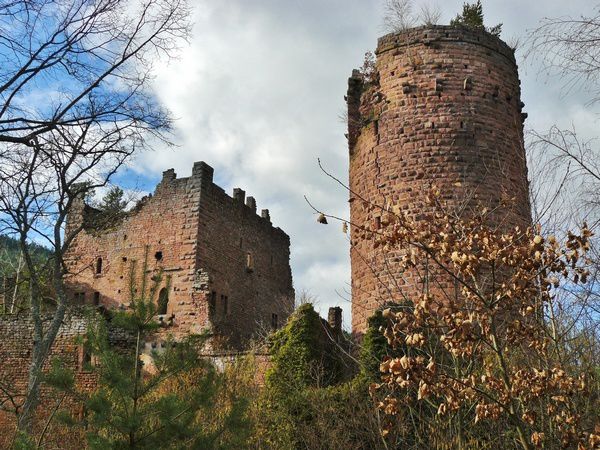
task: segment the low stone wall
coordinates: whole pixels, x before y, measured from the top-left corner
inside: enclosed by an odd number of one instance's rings
[[[0,448],[8,448],[16,426],[15,408],[22,404],[26,390],[33,343],[33,322],[28,315],[0,315],[0,431]],[[91,317],[85,310],[75,309],[67,315],[52,347],[49,358],[44,367],[45,371],[49,370],[51,362],[54,358],[60,358],[64,366],[74,372],[77,386],[84,391],[91,391],[97,387],[97,375],[85,370],[83,346],[77,341],[86,331]],[[263,385],[265,373],[269,366],[269,355],[265,352],[254,353],[244,352],[224,352],[202,355],[211,361],[220,372],[232,366],[243,358],[247,358],[255,371],[255,380],[258,385]],[[43,427],[47,418],[61,401],[61,409],[68,409],[77,414],[82,412],[82,406],[70,398],[62,399],[53,389],[42,385],[40,406],[36,412],[36,428]],[[109,338],[114,348],[131,349],[134,344],[131,337],[122,330],[109,328]],[[98,320],[104,320],[101,315],[97,315]],[[48,316],[46,324],[51,320]]]
[[[14,410],[22,404],[26,390],[33,343],[33,321],[28,315],[0,315],[0,386],[2,390],[0,394],[0,428],[6,431],[12,429],[15,425],[15,417]],[[84,368],[85,352],[77,338],[85,333],[90,319],[84,310],[77,309],[68,313],[64,319],[43,370],[49,370],[52,359],[59,358],[62,362],[63,366],[72,369],[75,375],[75,381],[78,387],[83,390],[93,390],[97,384],[96,375]],[[35,416],[39,419],[47,416],[50,410],[54,409],[60,399],[54,390],[42,384],[40,405]],[[117,347],[126,348],[128,344],[129,338],[123,331],[112,329],[109,336],[112,344]],[[81,408],[71,399],[67,398],[62,401],[61,406],[77,411]],[[51,317],[47,317],[44,323],[49,324]]]

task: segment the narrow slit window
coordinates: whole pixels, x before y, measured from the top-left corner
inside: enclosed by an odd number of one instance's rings
[[[121,279],[122,277],[123,279],[123,274],[126,268],[127,263],[128,259],[125,255],[121,259],[121,263],[119,266],[118,272]]]
[[[102,273],[103,265],[103,261],[101,257],[98,257],[96,260],[95,272],[96,274],[100,274]]]
[[[276,330],[278,327],[278,316],[276,313],[272,313],[271,318],[271,326],[273,330]]]
[[[228,316],[230,311],[229,312],[229,308],[228,297],[225,295],[221,295],[222,311],[222,315],[224,316]]]
[[[374,224],[375,230],[379,230],[381,227],[381,218],[378,216],[376,216],[374,222],[375,222]]]
[[[83,372],[89,372],[94,365],[94,359],[92,354],[90,350],[84,345],[80,345],[79,350],[79,370]]]
[[[217,293],[214,291],[212,291],[210,296],[209,303],[209,313],[212,315],[214,315],[216,308],[216,303]]]
[[[246,255],[246,270],[250,272],[253,271],[254,267],[253,255],[249,252]]]

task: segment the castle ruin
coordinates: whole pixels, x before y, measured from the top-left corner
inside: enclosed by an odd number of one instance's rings
[[[397,205],[410,217],[418,219],[427,206],[423,196],[434,183],[439,188],[448,204],[466,213],[479,203],[493,207],[511,198],[513,207],[497,217],[499,227],[527,226],[531,223],[523,135],[524,108],[520,98],[520,85],[513,51],[501,40],[485,32],[448,26],[425,26],[379,38],[374,72],[368,76],[355,70],[350,78],[347,95],[351,206],[352,328],[359,335],[367,329],[367,320],[388,298],[385,293],[399,284],[407,297],[419,294],[424,288],[415,273],[402,273],[393,260],[401,255],[373,248],[373,238],[359,238],[358,228],[376,231],[382,224],[377,208],[366,208],[364,202],[382,206]],[[158,340],[169,334],[176,337],[211,330],[213,356],[221,349],[243,350],[250,339],[266,329],[275,329],[284,324],[294,307],[289,238],[281,229],[272,226],[268,210],[257,213],[256,201],[237,188],[231,197],[213,182],[213,169],[204,162],[196,162],[189,178],[178,178],[172,169],[165,171],[153,195],[144,198],[118,222],[99,226],[94,222],[99,213],[78,198],[69,214],[68,229],[82,228],[67,253],[69,295],[74,304],[86,304],[108,309],[126,308],[144,280],[157,280],[158,286],[152,299],[157,305],[161,324]],[[0,354],[6,372],[19,391],[25,390],[27,362],[30,357],[31,323],[18,317],[4,317],[1,329]],[[78,383],[93,388],[95,382],[84,370],[85,351],[73,340],[85,330],[86,322],[75,315],[65,321],[50,356],[61,355],[69,366],[77,369]],[[341,309],[329,310],[329,327],[341,333]],[[0,424],[8,422],[0,414]]]
[[[70,296],[75,303],[99,306],[109,309],[126,307],[144,283],[158,282],[152,299],[158,306],[159,320],[163,326],[161,334],[170,334],[175,337],[211,330],[213,348],[242,349],[257,333],[277,328],[284,323],[294,307],[294,294],[290,265],[290,242],[287,234],[272,225],[268,209],[257,214],[255,199],[240,189],[234,189],[232,198],[213,182],[213,169],[204,162],[196,162],[189,178],[177,178],[173,169],[165,171],[153,195],[144,198],[118,223],[96,228],[93,221],[98,212],[78,199],[69,216],[67,228],[82,227],[66,255],[70,276],[67,282]]]

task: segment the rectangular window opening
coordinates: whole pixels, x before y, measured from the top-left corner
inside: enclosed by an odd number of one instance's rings
[[[273,330],[274,330],[278,328],[278,316],[276,313],[272,313],[271,318],[271,326]]]
[[[230,312],[229,307],[228,298],[229,297],[225,295],[221,295],[222,310],[223,316],[228,316]]]
[[[212,291],[210,295],[209,302],[209,312],[212,316],[215,312],[216,308],[216,303],[217,293],[214,291]]]

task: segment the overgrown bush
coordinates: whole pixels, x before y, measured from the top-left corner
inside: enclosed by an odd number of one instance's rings
[[[487,225],[494,220],[486,208],[474,212],[470,218],[462,218],[445,210],[440,192],[433,187],[428,196],[431,213],[417,221],[393,211],[385,211],[384,228],[376,233],[375,245],[407,256],[399,260],[405,272],[424,270],[424,289],[422,294],[412,299],[407,307],[386,310],[383,315],[390,321],[385,333],[388,342],[399,354],[384,358],[381,367],[384,381],[373,388],[388,394],[379,407],[388,417],[383,432],[398,431],[398,422],[408,415],[414,421],[422,422],[427,427],[447,420],[460,449],[499,440],[505,448],[594,448],[600,445],[600,422],[597,383],[589,366],[567,363],[569,339],[562,332],[554,314],[557,287],[567,284],[575,291],[589,276],[587,253],[590,247],[591,231],[584,225],[579,234],[569,233],[562,244],[552,236],[544,238],[536,228],[524,230],[517,228],[502,232]],[[492,440],[485,430],[500,430]]]
[[[265,387],[254,404],[254,428],[253,443],[257,448],[278,449],[373,449],[386,448],[380,432],[379,412],[369,394],[369,381],[376,375],[380,353],[386,351],[387,344],[378,329],[382,322],[381,312],[371,323],[371,331],[367,336],[361,355],[367,362],[355,361],[347,354],[350,345],[338,336],[331,336],[325,331],[327,326],[310,304],[304,304],[296,311],[286,326],[277,332],[272,338],[272,365],[267,374]]]
[[[349,377],[349,368],[345,361],[342,349],[338,345],[334,336],[331,336],[327,325],[310,304],[304,304],[297,309],[290,318],[287,324],[273,335],[270,340],[272,364],[266,375],[266,383],[269,388],[276,391],[287,391],[293,388],[299,390],[310,386],[321,387],[338,383],[342,380]]]

